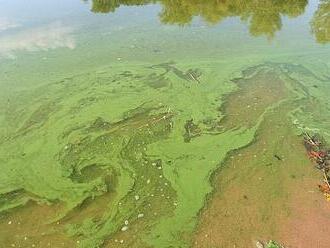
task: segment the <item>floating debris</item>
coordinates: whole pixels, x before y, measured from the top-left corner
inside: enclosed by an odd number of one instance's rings
[[[266,248],[283,248],[285,247],[272,240],[270,240],[265,247]]]
[[[137,218],[143,218],[145,216],[143,215],[145,214],[141,213],[139,214],[138,214]]]
[[[123,230],[123,232],[128,230],[128,225],[127,227],[126,225],[122,227],[121,230],[122,232]]]

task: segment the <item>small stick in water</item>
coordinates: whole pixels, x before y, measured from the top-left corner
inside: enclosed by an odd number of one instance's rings
[[[281,157],[276,154],[274,156],[277,160],[281,161],[283,159]]]
[[[329,188],[330,191],[330,186],[327,175],[324,169],[323,170],[323,174],[325,181]]]
[[[188,72],[188,73],[193,80],[199,83],[202,83],[197,79],[199,78],[194,77],[191,72]]]

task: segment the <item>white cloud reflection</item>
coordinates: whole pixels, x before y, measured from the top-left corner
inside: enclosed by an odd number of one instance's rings
[[[15,34],[5,35],[7,36],[0,37],[0,57],[8,57],[15,58],[15,52],[22,51],[34,52],[35,51],[46,51],[52,49],[60,48],[64,48],[75,49],[75,41],[72,34],[73,30],[71,27],[65,26],[59,22],[55,22],[45,26],[23,30]]]
[[[0,32],[5,31],[9,29],[16,28],[14,27],[18,27],[20,26],[19,24],[12,21],[6,18],[0,17]]]

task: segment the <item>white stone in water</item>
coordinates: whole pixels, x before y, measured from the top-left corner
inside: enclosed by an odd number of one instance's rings
[[[135,199],[137,202],[140,198],[139,195],[135,195]]]
[[[163,167],[158,167],[159,170],[163,169],[161,168]]]
[[[124,240],[120,240],[120,243],[123,244],[124,242]]]
[[[9,220],[8,225],[11,225],[12,223],[12,221],[10,221]]]
[[[151,164],[154,166],[156,166],[156,163],[154,162]]]
[[[121,228],[121,232],[122,230],[123,232],[128,230],[128,226],[124,226]]]
[[[164,176],[161,175],[158,177],[162,178]]]
[[[125,225],[127,225],[129,224],[128,220],[125,220],[124,224],[125,222]]]
[[[150,183],[150,179],[148,179],[147,182],[148,185]]]
[[[140,218],[144,217],[144,215],[145,214],[141,213],[140,214],[139,213],[137,217]]]
[[[166,186],[169,184],[166,182],[163,184]]]
[[[264,245],[259,241],[257,241],[256,244],[256,248],[264,248]]]

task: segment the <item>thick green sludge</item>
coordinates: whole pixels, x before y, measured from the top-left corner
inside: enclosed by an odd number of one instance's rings
[[[240,76],[240,71],[213,63],[214,66],[199,64],[177,64],[171,62],[155,65],[112,67],[67,78],[31,91],[21,93],[17,100],[3,103],[7,109],[1,122],[5,123],[1,136],[0,211],[16,211],[15,207],[22,206],[29,200],[50,204],[60,203],[66,206],[56,219],[47,219],[48,222],[60,221],[64,224],[62,231],[79,242],[79,247],[98,247],[104,244],[118,245],[122,237],[125,246],[189,247],[189,237],[197,221],[196,216],[204,204],[205,197],[211,190],[209,179],[212,172],[218,168],[228,152],[245,146],[253,141],[258,124],[251,128],[241,127],[237,129],[215,131],[214,127],[223,117],[219,110],[224,96],[236,89],[229,79]],[[316,99],[311,96],[319,96],[317,105],[327,107],[326,84],[329,75],[321,75],[306,66],[276,62],[261,64],[276,71],[288,80],[288,87],[296,88],[302,99],[311,99],[310,104]],[[314,122],[306,116],[308,105],[292,113],[298,122],[310,127]],[[79,213],[99,199],[105,203],[98,207],[98,215]],[[252,74],[258,70],[258,65],[248,67]],[[328,122],[323,124],[324,131],[328,126]],[[109,198],[100,198],[109,193]],[[308,87],[308,92],[304,92],[304,87]],[[288,77],[297,84],[293,84]]]
[[[187,120],[192,119],[205,130],[206,126],[202,121],[219,119],[217,108],[221,103],[220,96],[232,89],[231,84],[216,84],[216,77],[210,82],[211,75],[207,69],[186,66],[184,70],[172,63],[164,65],[148,66],[136,68],[109,68],[103,71],[88,73],[65,79],[29,92],[22,93],[17,102],[8,101],[5,119],[7,128],[2,138],[1,156],[6,163],[1,174],[3,201],[1,206],[2,210],[9,210],[13,207],[22,205],[30,198],[42,203],[63,202],[66,210],[56,219],[65,221],[67,234],[79,238],[81,247],[91,247],[100,245],[123,227],[126,220],[130,223],[136,221],[139,214],[144,216],[142,221],[146,223],[146,231],[166,216],[180,215],[180,208],[186,205],[180,191],[180,182],[176,182],[172,174],[181,173],[181,162],[186,167],[194,158],[185,158],[185,152],[178,149],[184,142],[184,126]],[[197,176],[203,179],[188,190],[196,190],[202,186],[196,199],[201,207],[204,195],[208,191],[207,174],[210,170],[209,166],[215,167],[226,152],[237,146],[233,140],[218,151],[212,144],[218,136],[204,136],[186,146],[187,152],[192,152],[200,146],[198,158],[204,160],[195,164],[197,170],[182,176],[193,182]],[[92,216],[86,216],[80,221],[70,224],[70,217],[67,221],[65,215],[73,215],[88,201],[104,194],[109,191],[114,191],[111,201],[100,218],[94,220]],[[208,155],[202,156],[202,151],[206,145],[213,146],[215,150]],[[188,221],[200,209],[197,204],[188,216],[181,216]],[[244,131],[240,130],[224,135],[224,139]],[[192,97],[196,100],[190,104],[186,104]],[[204,177],[195,174],[203,170]],[[184,155],[180,160],[175,153]],[[206,106],[201,113],[200,106]],[[197,164],[205,164],[204,168]],[[19,189],[24,189],[24,195]],[[20,124],[16,126],[9,123]]]

